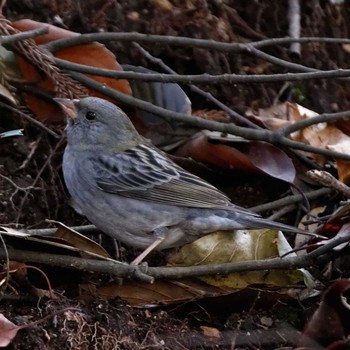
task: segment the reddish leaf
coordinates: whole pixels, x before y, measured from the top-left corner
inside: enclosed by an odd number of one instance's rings
[[[118,70],[122,70],[121,66],[117,62],[113,53],[100,43],[95,42],[88,44],[80,45],[57,51],[53,54],[57,57],[73,62],[90,66]],[[12,23],[14,28],[21,31],[27,31],[42,27],[49,27],[49,33],[39,36],[34,39],[37,44],[43,44],[54,40],[80,35],[76,33],[51,25],[27,19],[23,19]],[[29,107],[37,116],[39,120],[50,122],[60,122],[62,119],[62,114],[59,107],[33,95],[27,93],[26,100]],[[32,83],[37,87],[51,93],[54,91],[55,84],[49,77],[45,77],[29,62],[22,57],[18,55],[17,60],[24,79]],[[110,78],[86,75],[101,83],[131,96],[131,90],[127,80],[118,80]],[[92,90],[88,90],[90,95],[99,97],[108,98]]]
[[[292,183],[296,173],[295,168],[290,158],[281,150],[270,144],[262,142],[231,142],[229,137],[225,141],[224,137],[213,139],[211,136],[216,134],[209,132],[199,132],[183,146],[178,150],[177,155],[189,157],[199,161],[225,169],[240,170],[248,172],[262,172],[273,177]],[[226,145],[229,141],[231,145]]]
[[[1,313],[0,314],[0,347],[5,347],[9,345],[15,337],[17,333],[22,327],[16,325],[10,321]]]
[[[350,231],[350,204],[346,204],[335,211],[327,221],[321,228],[318,232],[320,235],[331,238],[338,238],[340,233],[340,236],[348,235]],[[319,240],[316,240],[309,243],[317,242]]]
[[[176,152],[176,155],[186,157],[190,157],[198,161],[213,165],[225,169],[231,169],[242,170],[252,172],[257,172],[259,171],[246,156],[234,148],[222,144],[210,143],[206,134],[202,132],[200,132],[195,135],[183,146]]]

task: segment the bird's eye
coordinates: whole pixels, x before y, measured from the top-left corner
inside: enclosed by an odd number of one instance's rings
[[[92,120],[96,119],[96,113],[92,112],[93,111],[88,111],[85,116],[86,119],[91,121]]]

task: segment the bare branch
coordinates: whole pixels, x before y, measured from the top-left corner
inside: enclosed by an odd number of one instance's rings
[[[27,39],[36,37],[48,33],[48,27],[40,27],[42,28],[37,28],[33,30],[18,33],[9,35],[1,35],[0,38],[0,44],[2,45],[11,44],[21,40],[25,40]]]
[[[214,97],[211,93],[205,91],[194,85],[190,84],[189,86],[191,90],[202,96],[212,102],[217,106],[226,112],[232,117],[234,121],[241,123],[254,129],[259,129],[261,128],[249,120],[233,110]],[[176,72],[169,67],[160,59],[153,56],[146,50],[137,43],[134,43],[134,46],[138,48],[141,53],[151,62],[158,65],[165,71],[171,74],[176,74]]]
[[[334,121],[341,120],[348,120],[350,117],[350,111],[343,111],[345,112],[329,113],[324,113],[312,118],[305,119],[282,128],[279,128],[276,132],[280,133],[282,135],[289,135],[294,132],[298,131],[307,127],[321,123],[336,122]]]
[[[122,79],[139,80],[151,82],[173,83],[186,84],[204,83],[219,84],[234,84],[257,83],[266,83],[284,81],[301,81],[315,79],[345,78],[350,76],[350,69],[342,69],[301,73],[270,74],[260,75],[232,74],[210,75],[211,74],[189,75],[168,74],[156,73],[142,73],[130,71],[127,71],[128,67],[126,66],[124,71],[118,71],[100,68],[74,63],[57,58],[54,58],[56,65],[62,69],[94,75],[108,77],[118,79]]]
[[[105,261],[94,259],[86,259],[64,255],[52,254],[41,252],[39,253],[35,251],[25,251],[9,249],[8,252],[10,260],[15,259],[21,261],[44,264],[50,266],[57,266],[84,271],[89,271],[99,273],[107,274],[114,276],[129,278],[132,277],[148,283],[153,283],[153,278],[142,271],[143,266],[128,265],[128,264],[119,262],[115,260],[109,259]],[[7,255],[2,247],[0,250],[0,258],[3,258]]]
[[[350,39],[346,39],[317,37],[291,38],[281,38],[265,39],[260,41],[252,42],[248,44],[236,43],[229,43],[219,42],[212,40],[199,39],[177,36],[169,36],[145,34],[134,32],[107,32],[102,33],[97,33],[81,34],[74,37],[66,38],[53,41],[42,46],[51,52],[54,52],[66,48],[82,44],[90,43],[94,41],[104,42],[105,41],[129,41],[144,42],[156,44],[167,44],[172,46],[195,47],[208,49],[227,52],[244,52],[248,53],[250,47],[261,48],[267,46],[285,44],[293,42],[308,43],[312,42],[346,44],[350,44]]]
[[[220,274],[226,274],[236,272],[289,269],[306,268],[318,263],[317,259],[323,255],[331,252],[334,247],[350,241],[350,235],[334,239],[328,243],[305,255],[293,256],[288,256],[281,258],[262,259],[212,265],[206,265],[179,267],[149,267],[129,265],[110,259],[106,261],[93,259],[87,259],[62,255],[51,254],[17,250],[8,249],[9,259],[14,260],[36,263],[40,263],[51,266],[58,266],[67,268],[106,274],[118,277],[122,277],[138,279],[145,282],[152,283],[155,278],[164,278],[177,279],[187,277]],[[6,255],[4,250],[0,248],[0,258],[4,258]]]
[[[302,195],[301,194],[298,194],[294,195],[288,196],[278,200],[272,202],[259,205],[249,208],[252,211],[257,212],[257,213],[275,209],[280,208],[284,206],[300,202],[304,199]],[[312,200],[325,195],[332,193],[332,190],[328,188],[323,188],[305,193],[305,195],[308,200]]]
[[[345,184],[334,177],[333,175],[326,171],[312,170],[310,170],[306,172],[307,176],[313,180],[338,192],[349,198],[350,198],[350,187]]]
[[[198,128],[212,130],[237,135],[249,140],[263,141],[278,145],[310,152],[323,155],[327,157],[350,160],[350,155],[319,148],[304,144],[300,142],[293,141],[280,135],[279,133],[264,129],[254,129],[239,127],[231,123],[221,123],[191,116],[184,114],[170,111],[154,105],[150,103],[127,95],[106,86],[102,85],[94,80],[76,72],[72,72],[71,74],[73,78],[93,89],[105,95],[129,105],[155,114],[165,119],[180,121]]]

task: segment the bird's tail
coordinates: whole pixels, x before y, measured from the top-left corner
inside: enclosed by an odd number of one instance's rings
[[[281,223],[277,222],[257,216],[240,216],[238,220],[240,224],[244,227],[248,229],[255,229],[264,228],[280,230],[284,232],[289,232],[301,234],[305,235],[324,239],[325,237],[319,235],[296,227]]]

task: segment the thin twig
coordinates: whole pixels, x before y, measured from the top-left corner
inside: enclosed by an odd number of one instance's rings
[[[77,80],[89,87],[105,95],[129,105],[155,114],[165,119],[179,121],[201,129],[213,130],[240,136],[248,140],[252,140],[263,141],[278,145],[323,155],[323,156],[347,160],[350,160],[350,155],[325,149],[315,147],[299,142],[293,141],[280,135],[276,132],[264,129],[251,129],[237,126],[231,123],[222,123],[186,115],[186,114],[170,111],[139,99],[129,96],[99,83],[92,79],[80,73],[72,72],[71,75]]]
[[[330,113],[324,113],[314,117],[305,119],[301,121],[298,121],[292,124],[285,127],[279,128],[279,129],[275,131],[279,133],[282,135],[289,135],[295,132],[305,128],[316,124],[323,123],[334,122],[338,120],[348,120],[350,117],[350,111],[342,111],[344,112]]]
[[[6,181],[10,183],[16,190],[17,191],[21,191],[25,192],[29,190],[37,190],[40,188],[36,188],[33,186],[21,187],[19,186],[12,180],[8,177],[4,176],[5,175],[0,174],[0,178],[1,178]]]
[[[268,46],[274,46],[286,44],[290,44],[294,42],[297,42],[302,44],[315,43],[321,43],[344,44],[350,44],[350,39],[344,38],[319,37],[305,37],[297,38],[285,37],[283,38],[271,38],[253,42],[250,44],[253,44],[255,48],[260,48]]]
[[[18,33],[9,35],[1,35],[0,38],[0,44],[2,45],[11,44],[21,40],[25,40],[27,39],[36,37],[45,34],[47,34],[49,30],[48,27],[40,27],[42,28],[37,28],[33,30]]]
[[[236,272],[271,270],[307,268],[311,266],[315,263],[317,258],[329,252],[331,252],[334,247],[350,241],[350,236],[349,236],[339,238],[326,244],[310,253],[304,255],[292,256],[288,256],[284,258],[275,258],[259,260],[253,260],[213,265],[203,265],[187,267],[149,267],[147,273],[155,278],[180,278],[205,275],[226,274]]]
[[[194,85],[190,84],[189,86],[191,90],[207,99],[212,102],[221,109],[229,114],[233,119],[233,120],[251,128],[256,129],[262,129],[262,128],[248,119],[242,116],[227,106],[216,98],[210,93],[205,91]],[[160,59],[155,57],[137,43],[133,43],[145,57],[153,63],[158,65],[166,72],[173,74],[177,73],[168,66]],[[299,152],[291,149],[290,152],[294,153],[298,158],[307,164],[311,161],[305,156]],[[311,166],[316,169],[317,165],[315,164]]]
[[[310,170],[305,174],[313,180],[338,192],[344,195],[349,198],[350,198],[350,187],[349,187],[345,184],[337,179],[327,171],[314,170]]]
[[[302,202],[304,198],[301,194],[297,194],[295,195],[291,195],[275,201],[259,205],[249,208],[251,211],[259,213],[262,212],[279,208],[288,205],[300,202]],[[323,188],[305,193],[306,198],[309,200],[313,200],[319,197],[332,193],[332,190],[328,188]]]
[[[232,84],[259,83],[266,83],[284,81],[299,81],[315,79],[327,79],[344,78],[350,76],[350,69],[341,69],[300,73],[268,74],[247,75],[245,74],[230,74],[212,75],[208,74],[192,75],[164,74],[158,73],[144,73],[129,71],[126,64],[124,71],[118,71],[94,67],[71,62],[58,58],[53,58],[57,66],[68,71],[72,71],[94,75],[119,79],[138,80],[153,82],[191,84],[200,83],[223,84],[221,83]]]
[[[21,261],[44,264],[50,266],[58,266],[67,268],[106,274],[113,276],[130,278],[136,275],[141,280],[148,283],[152,283],[153,278],[142,272],[143,266],[130,265],[109,259],[108,261],[104,261],[95,259],[86,259],[77,257],[40,252],[40,254],[36,251],[15,250],[9,249],[8,251],[10,259]],[[4,250],[0,248],[0,258],[4,258],[5,254]]]
[[[37,235],[50,236],[54,235],[57,231],[57,228],[53,227],[55,228],[34,229],[24,230],[24,232],[33,235]],[[83,225],[81,226],[75,226],[69,227],[69,228],[82,234],[87,234],[94,233],[99,230],[93,225]]]
[[[350,236],[348,235],[331,241],[311,252],[305,255],[281,257],[259,260],[252,260],[212,265],[205,265],[181,267],[149,267],[142,271],[143,266],[137,266],[121,263],[117,261],[105,261],[45,253],[40,253],[33,251],[9,250],[10,259],[14,259],[20,261],[29,261],[33,263],[40,263],[51,266],[57,266],[74,269],[99,273],[108,274],[118,277],[135,277],[149,283],[155,278],[177,279],[187,277],[222,274],[237,272],[272,270],[307,268],[317,263],[317,259],[322,257],[325,254],[331,252],[333,248],[342,244],[350,241]],[[0,249],[0,259],[5,256],[4,250]]]
[[[44,124],[28,115],[22,112],[17,108],[12,107],[7,104],[0,102],[0,107],[3,107],[8,109],[22,117],[26,119],[32,123],[36,125],[47,132],[48,133],[58,139],[59,138],[62,136],[58,134],[44,125]]]
[[[278,66],[285,68],[294,72],[318,72],[319,70],[305,66],[300,64],[289,62],[287,61],[271,55],[260,50],[250,44],[246,45],[249,46],[249,53],[254,56],[258,58],[266,61]]]
[[[136,32],[107,32],[102,33],[91,33],[78,35],[74,37],[60,39],[41,45],[50,52],[54,52],[66,48],[82,44],[90,43],[94,41],[98,41],[102,42],[107,41],[129,41],[144,42],[156,44],[166,44],[174,46],[193,47],[208,49],[227,52],[248,52],[247,44],[237,43],[225,43],[212,40],[187,38],[189,37],[143,34]],[[307,37],[301,38],[290,38],[278,38],[266,39],[259,41],[249,43],[250,48],[251,47],[261,48],[267,46],[285,44],[293,42],[308,43],[312,42],[327,43],[348,44],[350,43],[350,39],[342,38]]]
[[[65,136],[62,135],[58,142],[56,144],[53,150],[49,156],[47,158],[45,162],[37,174],[31,185],[34,188],[36,184],[39,180],[43,172],[49,165],[52,160],[52,158],[61,145],[63,144],[65,140]],[[19,220],[25,203],[28,197],[30,191],[26,191],[20,203],[17,216],[16,223],[19,223]]]
[[[158,44],[165,43],[176,46],[193,47],[198,47],[220,51],[242,53],[250,54],[256,57],[296,72],[318,72],[317,69],[308,67],[281,59],[266,53],[258,49],[274,42],[265,40],[243,44],[241,43],[226,43],[210,40],[198,39],[194,39],[186,37],[178,37],[157,35],[153,35],[130,32],[128,33],[100,33],[82,34],[78,36],[57,40],[43,45],[44,48],[52,52],[65,48],[94,41],[109,41],[113,40],[124,41],[149,42]],[[331,40],[333,38],[327,38],[328,40],[324,40],[325,38],[304,38],[308,40],[303,40],[296,38],[287,38],[292,42],[326,42],[349,43],[349,39],[338,39],[338,41]],[[277,43],[278,39],[274,41]]]
[[[189,84],[190,89],[196,93],[204,97],[212,102],[217,106],[226,112],[232,117],[234,121],[241,123],[254,129],[260,129],[260,127],[241,115],[230,108],[217,99],[210,93],[201,89],[194,85]],[[134,43],[134,46],[138,48],[138,49],[149,61],[158,65],[165,71],[171,74],[175,74],[177,73],[168,66],[160,59],[155,57],[137,43]]]
[[[276,211],[271,215],[267,218],[270,220],[271,220],[275,221],[278,220],[282,217],[286,215],[286,214],[291,212],[295,210],[297,206],[295,205],[297,204],[292,204],[285,206],[280,208],[280,209]]]

